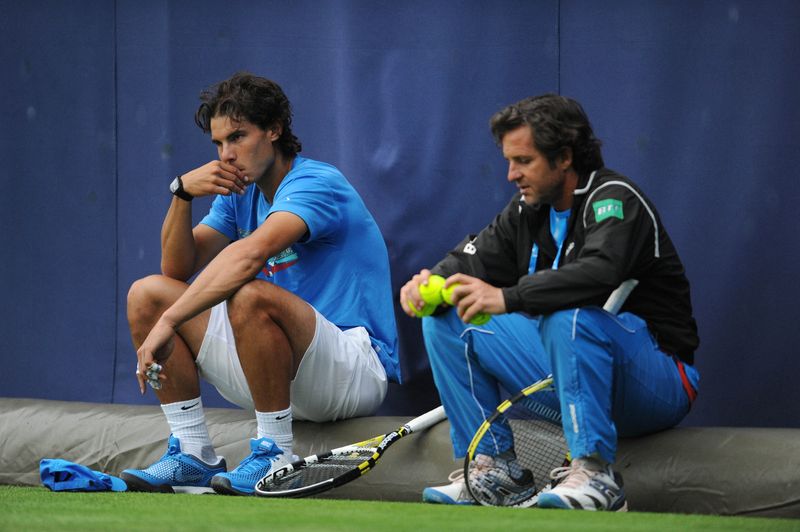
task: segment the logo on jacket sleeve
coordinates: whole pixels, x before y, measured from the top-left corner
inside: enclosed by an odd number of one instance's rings
[[[615,199],[604,199],[606,200],[595,201],[592,205],[597,223],[609,218],[616,218],[623,220],[624,218],[623,205],[622,201]]]

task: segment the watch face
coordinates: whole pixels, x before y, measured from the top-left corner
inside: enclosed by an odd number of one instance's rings
[[[178,178],[175,178],[171,183],[169,188],[171,193],[175,193],[179,188],[180,184]]]

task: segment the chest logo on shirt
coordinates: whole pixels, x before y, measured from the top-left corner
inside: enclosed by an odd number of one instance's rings
[[[298,256],[291,246],[275,256],[269,259],[262,271],[266,276],[271,277],[276,273],[280,271],[285,270],[292,266],[298,262]]]
[[[594,202],[592,205],[595,215],[595,219],[597,223],[609,218],[616,218],[623,220],[624,218],[623,205],[622,201],[614,199],[607,199]]]

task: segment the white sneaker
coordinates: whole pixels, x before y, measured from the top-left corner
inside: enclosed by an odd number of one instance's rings
[[[554,481],[554,487],[541,493],[538,498],[538,508],[580,509],[594,511],[600,510],[609,511],[627,511],[627,505],[621,476],[614,473],[609,465],[602,466],[592,459],[575,459],[569,467],[556,468],[551,473],[551,477]]]
[[[513,449],[508,450],[496,456],[478,454],[470,464],[469,490],[474,497],[484,504],[494,506],[515,506],[532,504],[536,491],[533,476],[530,470],[523,468],[518,462]]]
[[[422,496],[423,502],[442,504],[469,505],[475,505],[476,503],[469,494],[463,474],[463,470],[459,469],[451,473],[448,477],[449,484],[441,486],[431,487],[425,488]]]

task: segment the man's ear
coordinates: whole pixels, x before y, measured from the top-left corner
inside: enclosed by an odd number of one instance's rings
[[[274,142],[279,139],[282,133],[282,127],[278,122],[269,127],[268,131],[270,142]]]
[[[572,166],[573,158],[573,151],[571,147],[563,147],[559,156],[557,162],[558,167],[562,170],[566,170]]]

